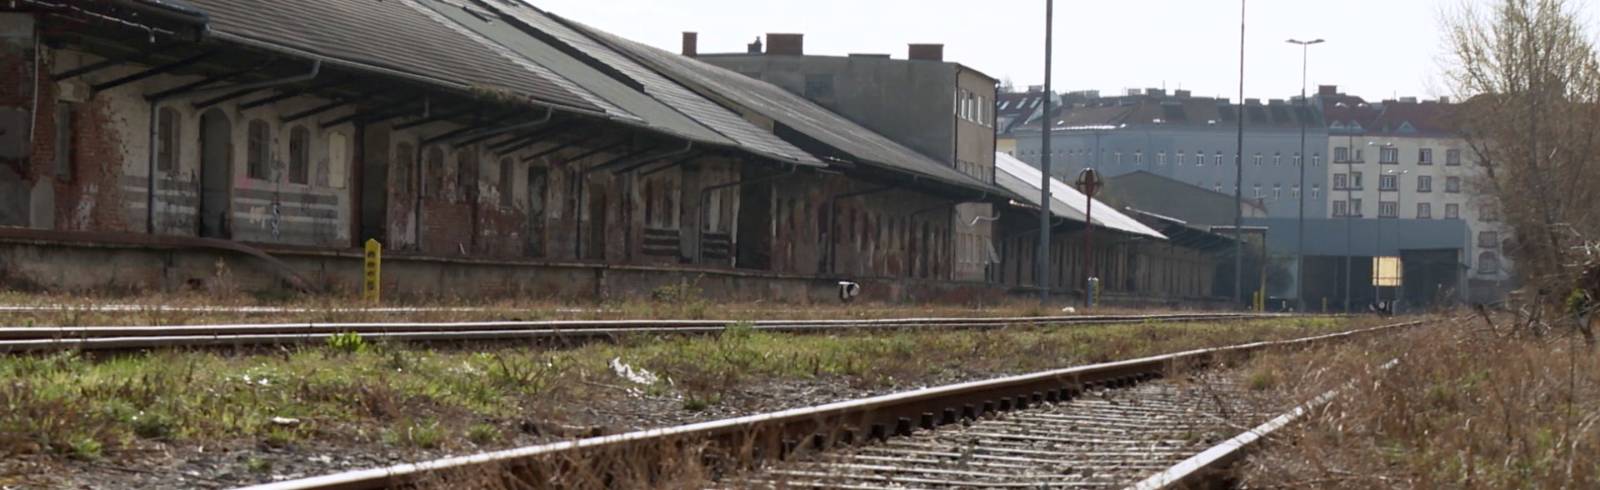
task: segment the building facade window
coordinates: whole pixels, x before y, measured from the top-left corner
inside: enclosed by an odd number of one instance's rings
[[[1167,155],[1164,151],[1162,152],[1158,152],[1157,157],[1157,166],[1165,166],[1167,163]]]
[[[1363,200],[1358,198],[1359,199],[1352,199],[1350,206],[1350,211],[1355,217],[1359,217],[1363,216]]]
[[[1293,159],[1293,163],[1295,166],[1299,166],[1303,165],[1304,161],[1303,155],[1299,153],[1295,153]]]
[[[1333,202],[1333,216],[1338,217],[1344,217],[1348,215],[1348,202],[1341,200],[1337,200]]]
[[[1333,179],[1333,190],[1345,190],[1349,188],[1348,175],[1340,173],[1342,174],[1334,174]]]
[[[1291,187],[1291,197],[1297,199],[1301,198],[1301,189],[1299,185],[1295,185]]]
[[[1214,159],[1214,166],[1221,166],[1223,163],[1223,152],[1216,152]]]
[[[1396,191],[1398,188],[1398,176],[1394,175],[1380,175],[1380,183],[1379,187],[1381,191]]]
[[[1433,150],[1430,148],[1420,148],[1418,155],[1418,165],[1433,165]]]
[[[1417,192],[1422,193],[1432,193],[1432,176],[1417,176]]]
[[[1459,212],[1460,208],[1459,204],[1446,204],[1445,208],[1445,212],[1444,219],[1460,219],[1460,214]]]
[[[1493,204],[1485,204],[1480,206],[1479,220],[1485,222],[1495,222],[1499,221],[1499,215],[1498,210]]]
[[[1334,150],[1334,163],[1349,163],[1349,148],[1345,147],[1336,147]]]
[[[1380,164],[1399,164],[1399,148],[1385,147],[1380,149]]]
[[[1461,193],[1461,177],[1449,176],[1446,181],[1446,193]]]
[[[270,159],[270,128],[265,121],[257,119],[249,122],[247,126],[247,177],[251,179],[268,180],[268,163]]]
[[[395,154],[394,165],[392,170],[391,181],[396,183],[396,187],[402,195],[412,195],[414,191],[415,173],[417,169],[415,164],[417,156],[414,145],[409,142],[401,142],[395,146]]]
[[[1432,219],[1431,207],[1431,203],[1417,203],[1417,219]]]
[[[1491,231],[1486,231],[1478,233],[1478,248],[1498,248],[1500,243],[1497,232]]]
[[[1351,175],[1349,184],[1351,189],[1356,190],[1363,190],[1363,179],[1362,172],[1351,172]]]
[[[1398,203],[1394,201],[1380,201],[1380,208],[1379,212],[1380,218],[1398,218]]]
[[[1316,167],[1320,166],[1321,162],[1320,153],[1314,153],[1312,157],[1312,167]]]
[[[1264,197],[1262,188],[1261,184],[1253,184],[1253,194],[1255,198],[1259,199]]]
[[[1500,273],[1500,261],[1497,255],[1492,252],[1484,252],[1479,255],[1478,262],[1478,273],[1481,275],[1496,275]]]
[[[1136,150],[1134,153],[1134,165],[1141,165],[1144,163],[1142,158],[1143,154],[1142,155],[1142,150]]]
[[[177,111],[171,108],[161,108],[158,116],[157,159],[157,170],[169,172],[176,169],[179,150],[179,139],[181,132],[181,124]]]
[[[1313,185],[1311,192],[1312,192],[1311,197],[1313,200],[1320,199],[1320,185]]]
[[[1446,166],[1459,166],[1461,163],[1461,150],[1455,149],[1449,149],[1446,153]]]
[[[1262,166],[1263,162],[1263,155],[1260,153],[1256,153],[1253,158],[1254,165],[1258,167]]]
[[[514,159],[509,157],[503,157],[499,162],[499,199],[501,208],[509,210],[513,208],[515,195],[514,190],[514,182],[515,166]],[[718,215],[718,213],[713,212],[712,215]]]

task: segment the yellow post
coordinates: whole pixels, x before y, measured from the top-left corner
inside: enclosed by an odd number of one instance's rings
[[[382,244],[374,239],[369,239],[365,244],[363,299],[372,304],[380,303],[381,278]]]

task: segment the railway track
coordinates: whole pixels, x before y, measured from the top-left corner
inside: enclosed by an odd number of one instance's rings
[[[1279,401],[1253,399],[1224,374],[1186,375],[1177,380],[1161,378],[1245,357],[1265,349],[1308,346],[1394,332],[1423,323],[1411,322],[1293,340],[1243,344],[951,385],[711,422],[555,443],[263,485],[254,490],[330,490],[391,488],[396,486],[526,488],[655,488],[679,478],[708,478],[730,487],[807,488],[1098,488],[1133,485],[1140,489],[1183,488],[1208,478],[1266,432],[1289,423],[1290,413],[1255,425],[1289,404]]]
[[[370,339],[409,342],[449,342],[514,341],[609,338],[621,336],[663,334],[692,335],[718,333],[737,321],[721,320],[554,320],[536,321],[396,323],[307,323],[158,326],[20,327],[0,327],[0,353],[60,350],[126,350],[192,347],[240,347],[318,343],[332,336],[355,333]],[[1152,322],[1189,322],[1283,318],[1282,314],[1199,313],[1195,314],[1128,315],[1090,315],[1035,317],[906,318],[858,320],[768,320],[743,322],[760,331],[803,333],[882,329],[969,329],[1043,325],[1090,325]]]
[[[1174,380],[1160,380],[1129,387],[1107,386],[1085,392],[1069,400],[995,414],[942,427],[929,424],[911,434],[835,452],[822,452],[794,458],[753,473],[725,480],[720,488],[1120,488],[1173,466],[1240,431],[1268,419],[1282,404],[1248,388],[1237,373],[1211,373]]]

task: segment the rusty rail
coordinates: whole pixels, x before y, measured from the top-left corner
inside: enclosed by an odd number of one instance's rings
[[[714,334],[739,321],[727,320],[554,320],[530,321],[402,323],[317,323],[157,326],[22,327],[0,327],[0,352],[17,352],[72,349],[91,350],[120,350],[173,347],[246,346],[316,343],[335,335],[354,333],[373,339],[411,342],[488,341],[607,338],[627,335],[692,334]],[[861,320],[770,320],[747,322],[753,330],[795,333],[885,329],[975,329],[1035,325],[1091,325],[1148,322],[1187,322],[1285,318],[1277,314],[1208,313],[1204,314],[1119,315],[973,318],[908,318]]]
[[[1090,386],[1115,386],[1266,349],[1317,344],[1394,331],[1423,324],[1419,321],[1284,341],[1261,342],[1178,353],[929,388],[817,406],[653,430],[569,441],[357,471],[249,487],[255,490],[351,490],[393,488],[447,475],[475,474],[478,478],[500,479],[521,484],[558,482],[577,467],[592,465],[591,471],[617,471],[616,463],[599,463],[607,459],[625,459],[629,464],[646,468],[644,473],[661,472],[669,464],[681,464],[686,453],[707,460],[745,464],[769,457],[783,457],[804,443],[821,449],[909,433],[916,426],[945,425],[999,411],[1073,398]]]

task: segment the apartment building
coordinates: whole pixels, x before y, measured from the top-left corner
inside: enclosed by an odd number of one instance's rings
[[[1457,133],[1450,120],[1454,106],[1447,99],[1427,100],[1408,98],[1370,102],[1353,95],[1339,93],[1337,86],[1320,86],[1316,96],[1328,120],[1328,154],[1333,156],[1327,170],[1332,192],[1328,193],[1327,218],[1396,220],[1394,227],[1379,226],[1397,240],[1409,220],[1460,220],[1467,225],[1468,234],[1461,263],[1468,268],[1468,277],[1488,294],[1503,287],[1512,275],[1503,249],[1509,233],[1491,199],[1476,191],[1484,174],[1471,149]]]
[[[1088,166],[1110,176],[1144,171],[1229,195],[1236,189],[1235,162],[1238,157],[1237,127],[1241,114],[1245,118],[1243,198],[1262,204],[1272,217],[1298,217],[1301,193],[1305,193],[1306,216],[1325,215],[1327,130],[1316,108],[1280,100],[1247,99],[1242,106],[1225,99],[1195,97],[1184,89],[1171,92],[1153,89],[1131,90],[1124,96],[1101,97],[1095,92],[1074,92],[1062,96],[1062,108],[1052,111],[1052,175],[1067,180]],[[1015,128],[1017,158],[1036,166],[1042,161],[1041,129],[1035,121]],[[1306,156],[1301,154],[1302,127],[1305,131]],[[1299,168],[1307,164],[1303,189]]]

